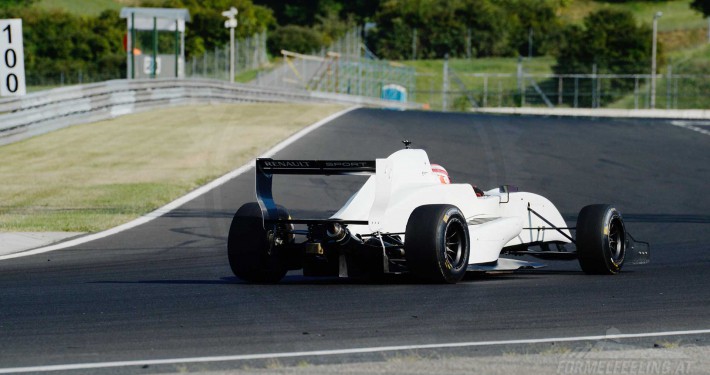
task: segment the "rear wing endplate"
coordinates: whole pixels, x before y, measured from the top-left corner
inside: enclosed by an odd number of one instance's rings
[[[256,161],[256,177],[255,182],[256,186],[256,198],[262,212],[262,216],[265,222],[279,220],[277,207],[274,201],[272,191],[273,175],[279,174],[292,175],[371,175],[376,173],[376,160],[276,160],[268,158],[258,158]]]

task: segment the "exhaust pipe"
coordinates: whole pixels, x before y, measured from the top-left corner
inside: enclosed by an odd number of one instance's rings
[[[329,238],[339,244],[346,242],[351,237],[349,230],[340,224],[336,222],[328,222],[326,229],[326,233]]]

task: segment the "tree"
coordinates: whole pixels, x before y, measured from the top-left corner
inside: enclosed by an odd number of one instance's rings
[[[573,26],[568,27],[564,33],[563,43],[557,58],[557,63],[553,68],[556,73],[580,73],[591,72],[592,65],[596,64],[599,72],[614,73],[647,73],[651,55],[651,28],[647,25],[637,25],[631,12],[611,9],[602,9],[587,16],[584,20],[584,28]]]
[[[460,17],[466,28],[467,34],[469,27],[471,30],[473,55],[481,57],[492,56],[509,56],[515,52],[511,47],[511,34],[510,25],[512,16],[508,10],[503,8],[500,3],[487,0],[464,0],[461,8],[459,11]]]
[[[27,8],[33,5],[37,0],[0,0],[0,9],[5,8],[18,7],[22,7]]]
[[[446,53],[453,57],[462,57],[468,54],[468,36],[470,31],[472,52],[473,56],[510,56],[518,53],[527,55],[529,29],[534,29],[536,43],[534,45],[536,54],[544,54],[555,51],[559,43],[557,38],[561,25],[556,12],[565,4],[564,0],[383,0],[374,19],[378,24],[374,33],[368,40],[378,55],[392,59],[411,58],[413,41],[416,46],[417,58],[442,58]],[[416,39],[414,34],[416,28]]]
[[[271,9],[253,4],[252,0],[146,0],[140,3],[144,6],[176,8],[187,8],[190,12],[192,22],[188,24],[185,35],[186,41],[186,48],[188,56],[198,56],[215,47],[221,47],[229,42],[229,32],[224,26],[225,17],[220,14],[234,5],[239,11],[237,16],[238,26],[235,30],[237,37],[249,37],[256,33],[265,31],[275,26],[276,22]]]
[[[505,10],[491,0],[386,0],[380,4],[380,8],[375,17],[377,27],[373,34],[368,35],[368,41],[380,56],[391,59],[408,59],[412,57],[412,43],[415,39],[417,58],[442,58],[446,53],[453,57],[466,55],[468,29],[471,29],[474,53],[481,56],[510,54],[506,29],[506,20],[509,18]],[[416,28],[416,39],[414,34]]]
[[[346,16],[350,15],[354,15],[356,23],[363,23],[366,21],[371,20],[374,16],[380,4],[380,0],[351,0],[343,2],[343,7],[341,11],[341,15]]]
[[[279,27],[270,33],[267,42],[267,48],[272,56],[281,55],[280,50],[285,49],[293,52],[304,53],[312,53],[321,47],[322,43],[322,35],[311,28],[297,25],[288,25],[283,27]]]
[[[560,3],[556,0],[540,0],[536,1],[516,0],[506,0],[501,3],[511,16],[508,26],[510,38],[510,45],[520,56],[527,56],[531,46],[533,56],[545,55],[556,50],[559,43],[559,36],[562,26],[561,22],[557,14]],[[530,32],[532,29],[532,46],[529,45],[530,41]]]
[[[295,1],[271,0],[254,0],[255,4],[266,6],[273,10],[278,24],[283,25],[289,25],[314,26],[320,23],[319,17],[328,17],[330,13],[334,13],[338,18],[345,20],[352,16],[359,23],[369,19],[375,14],[379,6],[380,0],[305,0]]]
[[[95,17],[80,17],[58,10],[45,10],[34,7],[27,8],[14,7],[12,8],[0,8],[0,18],[21,18],[23,22],[23,32],[26,74],[29,84],[57,84],[60,76],[64,76],[67,82],[76,82],[81,74],[82,80],[119,78],[125,76],[125,52],[122,45],[122,39],[125,32],[125,20],[120,19],[117,11],[106,11]]]
[[[690,4],[691,8],[696,10],[702,13],[706,17],[710,17],[710,0],[692,0],[694,1]]]
[[[566,28],[563,35],[563,42],[558,53],[556,65],[552,68],[556,74],[591,74],[595,65],[597,73],[618,74],[648,74],[651,57],[651,28],[647,25],[637,25],[631,12],[607,9],[602,9],[587,16],[584,20],[584,27],[573,25]],[[612,89],[607,91],[622,93],[633,88],[634,84],[633,80],[623,79],[611,80]],[[602,98],[602,102],[607,102],[616,99],[608,93]],[[663,61],[662,46],[659,42],[659,61]]]

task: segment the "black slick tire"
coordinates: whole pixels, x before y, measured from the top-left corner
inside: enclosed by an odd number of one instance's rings
[[[405,258],[409,269],[415,277],[437,283],[456,283],[464,277],[467,269],[470,249],[469,233],[465,217],[458,208],[452,205],[436,204],[417,207],[410,216],[406,225],[405,238]]]
[[[626,232],[621,214],[612,205],[602,204],[596,204],[583,207],[577,219],[576,240],[577,252],[580,265],[583,271],[588,274],[604,274],[608,275],[617,274],[623,266],[626,247]]]
[[[273,237],[277,227],[273,226],[264,228],[261,209],[257,203],[253,202],[242,205],[235,214],[230,227],[228,239],[228,256],[230,266],[235,276],[247,282],[260,283],[275,283],[281,280],[288,270],[286,258],[282,246],[275,246]],[[279,218],[288,218],[288,214],[283,208],[279,206]]]

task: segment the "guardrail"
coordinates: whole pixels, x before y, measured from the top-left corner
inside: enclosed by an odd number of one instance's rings
[[[222,81],[199,79],[160,79],[156,80],[114,80],[91,84],[58,88],[29,94],[25,96],[0,99],[0,145],[7,144],[68,126],[108,119],[118,116],[151,109],[174,105],[209,103],[259,102],[305,102],[334,103],[403,109],[420,108],[417,104],[396,102],[358,96],[297,90],[287,90],[261,87],[243,84],[232,84]]]

